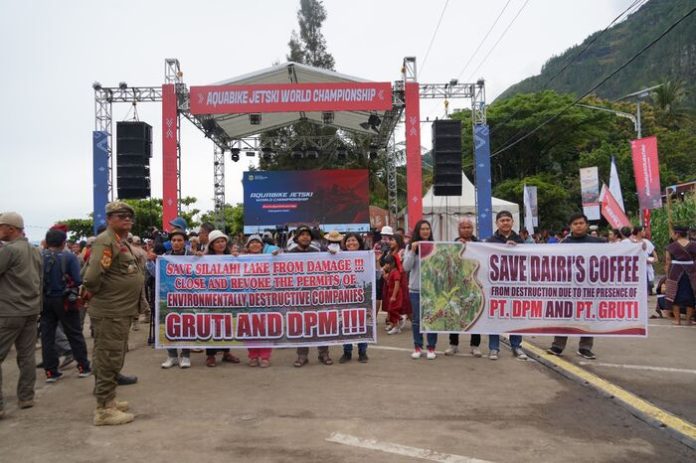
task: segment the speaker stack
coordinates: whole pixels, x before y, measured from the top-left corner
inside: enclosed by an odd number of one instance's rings
[[[117,123],[117,190],[119,199],[142,199],[150,197],[150,159],[152,155],[152,128],[148,123],[137,121],[123,121]]]
[[[462,193],[462,154],[461,131],[461,120],[437,120],[432,123],[432,151],[434,164],[433,171],[434,196],[460,196]]]

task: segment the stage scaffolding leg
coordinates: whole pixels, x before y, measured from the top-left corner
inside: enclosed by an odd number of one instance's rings
[[[214,147],[214,205],[217,218],[216,225],[217,228],[223,231],[225,230],[225,217],[224,213],[225,207],[225,162],[224,151],[216,145]]]
[[[170,230],[169,222],[178,216],[179,206],[179,164],[178,141],[178,123],[179,119],[178,115],[176,89],[174,84],[164,84],[162,87],[162,138],[163,160],[163,219],[162,230]]]

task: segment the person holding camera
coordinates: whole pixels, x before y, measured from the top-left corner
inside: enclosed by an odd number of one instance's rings
[[[90,376],[92,372],[88,358],[86,344],[81,327],[78,299],[79,287],[81,283],[80,266],[76,256],[64,247],[67,236],[62,230],[52,229],[47,232],[45,239],[47,248],[42,252],[44,274],[43,287],[43,300],[40,324],[43,362],[47,383],[54,383],[63,375],[58,371],[59,359],[55,344],[56,329],[59,323],[68,340],[73,355],[77,362],[78,376],[82,378]]]

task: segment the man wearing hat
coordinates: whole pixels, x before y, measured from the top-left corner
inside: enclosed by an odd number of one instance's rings
[[[0,248],[0,368],[12,345],[16,348],[17,362],[20,372],[17,389],[18,405],[20,409],[31,408],[34,404],[34,386],[36,379],[36,369],[34,353],[37,333],[36,325],[41,306],[42,259],[39,251],[30,244],[23,234],[24,224],[23,218],[17,212],[7,212],[0,215],[0,240],[8,243]],[[2,395],[2,377],[0,373],[0,419],[4,414],[4,403]]]
[[[316,252],[321,251],[312,244],[312,236],[311,229],[305,225],[300,225],[295,231],[293,239],[297,245],[288,252],[298,253],[301,252]],[[299,368],[308,363],[309,347],[297,347],[297,358],[293,365]],[[318,358],[320,362],[326,365],[332,365],[333,362],[329,355],[329,350],[328,346],[318,346]]]
[[[107,228],[93,243],[89,263],[84,276],[85,299],[89,301],[89,312],[94,334],[93,370],[95,377],[94,394],[97,400],[97,407],[94,417],[94,425],[115,425],[128,423],[134,420],[134,414],[126,413],[129,403],[116,401],[117,377],[123,365],[131,320],[137,314],[144,278],[142,270],[127,238],[133,225],[134,209],[124,202],[117,201],[106,204]]]

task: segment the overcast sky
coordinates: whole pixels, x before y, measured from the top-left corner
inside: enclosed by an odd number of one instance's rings
[[[38,1],[0,0],[0,87],[4,92],[5,110],[0,113],[0,211],[16,210],[24,216],[29,239],[40,240],[48,227],[61,218],[86,217],[92,209],[91,132],[94,128],[94,80],[111,87],[122,81],[134,86],[157,86],[163,82],[164,58],[179,58],[187,85],[204,85],[247,73],[285,61],[291,31],[297,27],[298,0],[216,1]],[[531,0],[478,72],[472,74],[526,0],[511,0],[497,25],[461,77],[462,69],[508,0],[450,0],[426,63],[422,63],[446,0],[325,0],[328,17],[323,29],[338,72],[376,81],[398,81],[403,56],[417,56],[420,83],[446,82],[457,76],[462,83],[484,77],[489,102],[518,80],[539,73],[544,62],[609,24],[633,0]],[[200,210],[212,209],[212,144],[185,119],[182,131],[182,194],[197,197]],[[152,195],[161,198],[161,110],[159,104],[149,103],[137,107],[140,118],[153,126]],[[226,202],[242,202],[241,173],[249,167],[245,156],[239,163],[226,162]],[[440,116],[445,112],[441,99],[421,104],[422,118]],[[114,121],[123,120],[131,109],[126,103],[113,106]],[[430,127],[423,127],[422,144],[428,145]],[[452,101],[449,108],[467,107],[468,101]]]

